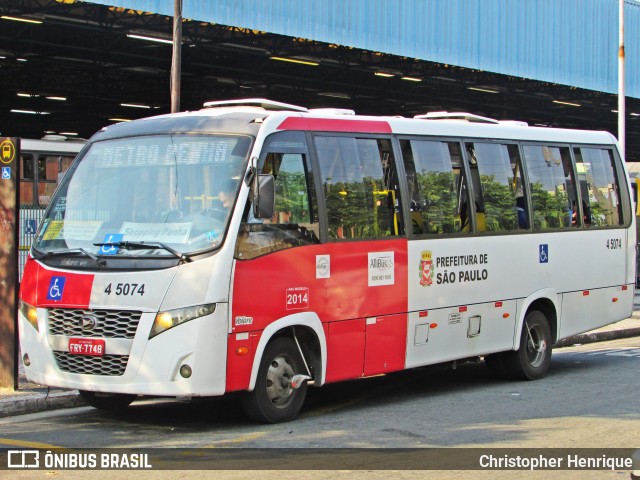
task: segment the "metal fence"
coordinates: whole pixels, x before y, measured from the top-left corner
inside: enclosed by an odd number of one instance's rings
[[[36,234],[38,226],[44,214],[45,207],[35,206],[26,206],[24,205],[20,207],[19,216],[19,280],[21,281],[28,254]]]

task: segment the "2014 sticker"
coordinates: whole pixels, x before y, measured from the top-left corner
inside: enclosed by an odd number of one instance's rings
[[[292,287],[286,289],[286,310],[300,310],[309,308],[309,287]]]

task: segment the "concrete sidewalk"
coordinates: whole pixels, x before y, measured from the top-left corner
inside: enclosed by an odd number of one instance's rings
[[[57,388],[49,388],[29,382],[24,375],[22,364],[20,365],[18,390],[8,389],[0,389],[0,417],[5,417],[63,408],[70,408],[85,405],[77,390],[72,390]],[[579,344],[584,344],[636,336],[640,336],[640,294],[636,294],[635,298],[633,315],[629,318],[598,329],[568,338],[556,344],[554,348],[559,348]]]

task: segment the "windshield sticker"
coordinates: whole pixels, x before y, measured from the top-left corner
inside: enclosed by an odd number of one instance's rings
[[[62,237],[61,236],[64,222],[61,220],[53,220],[47,225],[43,236],[43,240],[55,240]]]
[[[208,242],[213,243],[217,241],[218,236],[214,229],[209,231],[205,233]]]
[[[370,252],[368,255],[368,260],[369,264],[368,269],[368,286],[377,286],[392,285],[395,283],[394,268],[394,252]]]
[[[150,242],[173,243],[179,243],[183,244],[188,241],[192,227],[192,223],[144,223],[124,222],[120,230],[126,241],[138,242],[143,241]]]
[[[59,197],[52,211],[51,216],[53,216],[55,220],[62,220],[64,212],[65,212],[66,208],[66,197]]]
[[[102,221],[65,221],[62,236],[64,239],[83,240],[90,241],[94,239],[103,223]]]
[[[108,245],[111,244],[117,244],[123,240],[123,234],[106,234],[102,243],[105,243],[98,249],[98,254],[103,255],[114,255],[118,252],[120,247],[116,245]]]
[[[75,240],[81,240],[90,241],[94,239],[103,222],[99,221],[75,221],[53,220],[53,221],[45,223],[43,240],[54,240],[58,239]]]

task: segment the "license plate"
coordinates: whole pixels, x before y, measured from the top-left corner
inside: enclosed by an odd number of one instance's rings
[[[105,340],[101,339],[73,338],[69,338],[69,343],[68,350],[70,354],[77,355],[103,356],[105,352]]]

